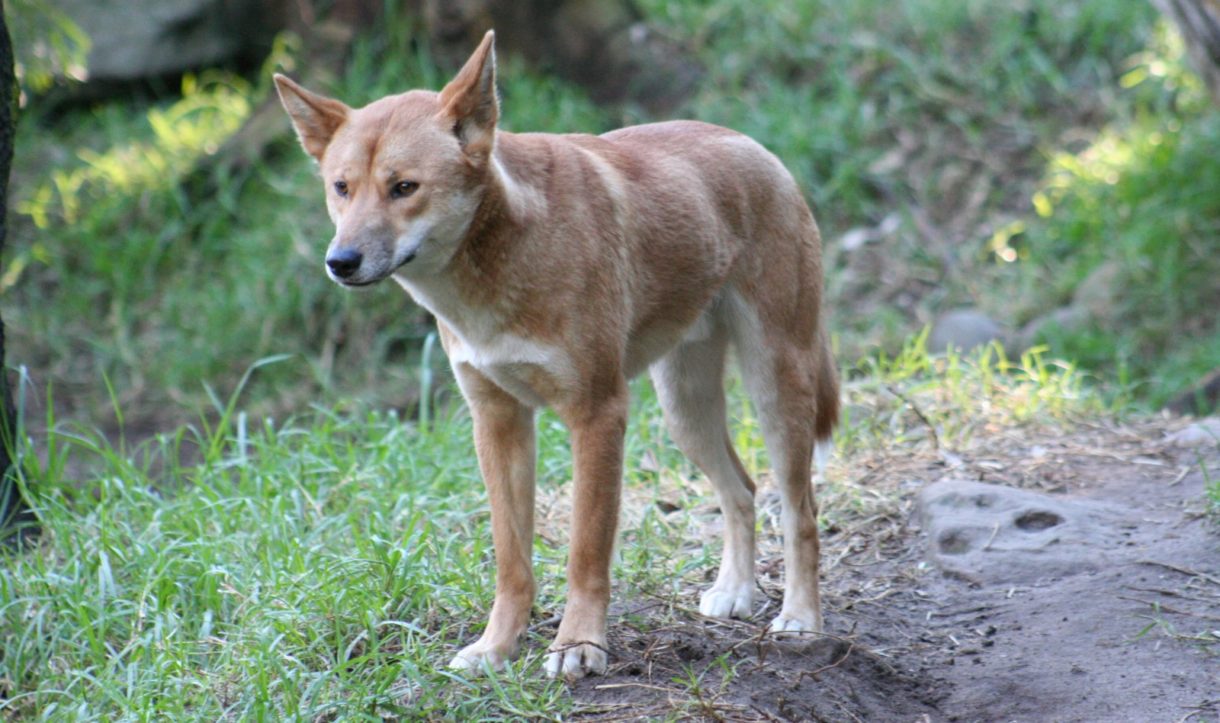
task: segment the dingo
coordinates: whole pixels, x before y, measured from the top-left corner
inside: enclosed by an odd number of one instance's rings
[[[533,569],[536,407],[550,404],[571,431],[574,475],[567,602],[545,665],[548,674],[574,677],[606,671],[606,625],[612,549],[618,522],[629,379],[649,367],[674,441],[715,485],[725,522],[724,556],[715,583],[701,595],[700,612],[710,617],[750,616],[754,591],[754,487],[728,437],[723,382],[726,348],[734,345],[747,390],[757,410],[781,495],[786,577],[782,609],[769,628],[776,633],[818,632],[822,626],[818,585],[819,546],[811,466],[816,441],[828,440],[838,413],[838,382],[820,315],[822,276],[820,233],[796,183],[778,159],[745,135],[709,124],[681,121],[629,127],[599,136],[500,132],[493,33],[489,32],[457,76],[439,93],[414,89],[355,110],[276,75],[277,90],[305,150],[319,162],[328,211],[337,229],[324,258],[331,279],[352,288],[392,278],[437,318],[441,339],[473,418],[475,448],[488,493],[497,570],[494,602],[483,635],[452,658],[454,668],[498,667],[516,654],[536,596]]]

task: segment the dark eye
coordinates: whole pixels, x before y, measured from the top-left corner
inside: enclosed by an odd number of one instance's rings
[[[395,199],[400,198],[404,198],[412,194],[418,187],[418,183],[411,181],[398,181],[391,186],[390,191],[390,197]]]
[[[344,180],[341,180],[334,182],[333,187],[338,196],[345,198],[348,196],[348,185]]]

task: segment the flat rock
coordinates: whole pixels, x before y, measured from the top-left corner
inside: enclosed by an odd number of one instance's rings
[[[1183,447],[1215,447],[1220,448],[1220,417],[1209,417],[1198,421],[1169,435],[1166,440],[1174,446]]]
[[[1103,503],[1084,500],[1070,500],[1033,491],[971,481],[949,479],[934,483],[923,489],[918,496],[918,508],[922,527],[928,538],[928,555],[944,572],[975,582],[998,583],[1025,583],[1048,577],[1059,577],[1097,570],[1104,561],[1107,549],[1112,548],[1119,536],[1112,511]]]
[[[53,0],[50,5],[73,21],[90,37],[90,48],[86,62],[89,81],[127,81],[154,78],[232,61],[253,45],[263,46],[274,32],[273,4],[255,2],[251,0]]]

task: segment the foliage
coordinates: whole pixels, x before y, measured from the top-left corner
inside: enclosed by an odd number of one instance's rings
[[[1044,309],[1048,300],[1066,300],[1092,274],[1113,267],[1118,302],[1099,316],[1094,327],[1072,330],[1048,329],[1046,339],[1059,352],[1090,368],[1111,371],[1122,369],[1153,404],[1163,403],[1171,393],[1214,368],[1220,356],[1220,327],[1214,315],[1200,312],[1220,305],[1220,257],[1216,253],[1220,221],[1220,164],[1200,161],[1220,157],[1220,125],[1197,78],[1183,68],[1181,42],[1162,27],[1156,44],[1136,59],[1121,83],[1144,95],[1133,118],[1109,126],[1081,153],[1053,153],[1045,182],[1032,199],[1039,218],[1030,224],[1021,253],[1025,257],[1026,283],[1037,286],[1035,307]]]
[[[643,3],[650,18],[690,44],[708,69],[704,84],[682,113],[742,129],[776,151],[808,190],[826,235],[832,323],[840,357],[849,360],[896,349],[940,308],[976,303],[1015,325],[1067,299],[1076,284],[1105,259],[1122,258],[1137,289],[1119,323],[1081,334],[1043,336],[1050,349],[1155,402],[1192,380],[1217,347],[1215,328],[1187,311],[1207,299],[1208,263],[1192,263],[1206,250],[1213,221],[1213,173],[1189,178],[1195,193],[1183,194],[1192,160],[1211,150],[1213,118],[1188,98],[1192,78],[1183,70],[1171,37],[1145,4],[1027,2],[1016,6],[937,0],[843,4],[721,1],[713,3]],[[33,102],[17,139],[13,240],[0,283],[10,328],[10,358],[28,367],[39,384],[57,384],[65,412],[100,420],[110,402],[96,381],[108,377],[132,419],[149,429],[179,420],[207,401],[205,386],[231,384],[252,359],[283,352],[297,356],[262,375],[249,392],[252,412],[287,414],[320,397],[406,409],[416,402],[415,362],[429,323],[391,287],[351,295],[334,289],[317,267],[329,231],[310,162],[288,140],[269,161],[224,177],[200,178],[197,168],[268,92],[272,67],[294,71],[299,42],[285,35],[255,82],[213,71],[184,79],[181,100],[102,105],[58,118],[40,118]],[[357,105],[406,87],[439,87],[446,79],[406,23],[394,18],[359,43],[342,77],[323,90]],[[646,117],[596,108],[578,91],[505,57],[499,72],[506,129],[601,131]],[[1096,211],[1107,207],[1136,209],[1139,228]],[[1180,245],[1155,243],[1178,229],[1183,218],[1192,237]],[[1107,148],[1121,148],[1137,162],[1120,164]],[[865,244],[840,243],[864,230]],[[35,27],[33,39],[55,34]]]
[[[936,189],[914,187],[888,164],[877,164],[884,152],[913,131],[934,136],[923,152],[940,156],[929,170],[943,173],[949,156],[984,157],[998,135],[1021,136],[1026,144],[1064,124],[1063,114],[1093,99],[1125,58],[1141,49],[1151,13],[1144,5],[1094,2],[1066,4],[1047,0],[1006,5],[983,1],[921,0],[852,3],[728,0],[712,3],[646,2],[653,15],[697,45],[711,75],[690,109],[697,116],[734,127],[761,140],[783,158],[809,192],[832,235],[869,218],[880,221],[895,204],[933,203]]]
[[[84,80],[86,57],[91,44],[88,34],[64,12],[47,3],[36,0],[11,0],[5,5],[6,17],[10,30],[16,40],[16,52],[15,73],[23,94],[44,94],[60,82]]]

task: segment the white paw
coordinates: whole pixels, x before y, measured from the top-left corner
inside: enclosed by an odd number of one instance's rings
[[[799,614],[788,612],[782,612],[769,624],[768,631],[775,637],[781,639],[813,638],[822,632],[821,617],[813,613]]]
[[[449,663],[450,668],[463,671],[500,670],[508,660],[512,658],[514,650],[499,650],[492,646],[485,644],[480,640],[459,651]]]
[[[588,674],[604,674],[607,669],[607,656],[603,647],[589,643],[574,643],[558,647],[549,652],[545,665],[546,676],[553,678],[561,674],[566,678],[571,679],[581,678]]]
[[[753,610],[753,595],[754,587],[752,583],[729,588],[717,585],[707,590],[702,594],[699,607],[700,614],[707,617],[744,619],[749,617]]]

